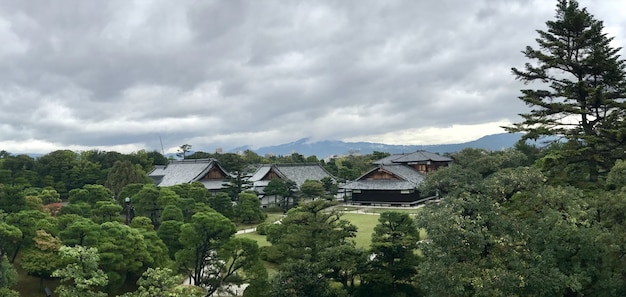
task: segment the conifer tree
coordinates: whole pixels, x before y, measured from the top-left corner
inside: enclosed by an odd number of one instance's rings
[[[532,109],[527,113],[519,114],[524,120],[506,129],[510,132],[526,132],[525,139],[537,139],[543,136],[553,136],[564,142],[563,148],[549,158],[558,162],[551,164],[581,164],[587,178],[591,181],[597,180],[598,174],[605,172],[613,165],[618,153],[617,149],[624,144],[626,132],[624,120],[626,115],[625,66],[618,53],[622,49],[611,47],[612,38],[603,33],[604,23],[596,19],[584,8],[580,8],[576,0],[560,0],[557,5],[555,20],[546,22],[547,30],[538,30],[538,48],[527,46],[523,53],[531,62],[526,63],[523,69],[511,68],[517,79],[527,84],[533,83],[538,89],[523,89],[519,98]]]

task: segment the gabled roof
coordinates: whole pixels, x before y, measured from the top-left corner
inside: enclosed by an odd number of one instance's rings
[[[402,164],[391,164],[387,165],[380,165],[364,174],[355,181],[351,182],[344,186],[344,188],[349,189],[374,190],[408,190],[417,188],[424,178],[424,177],[420,172],[413,168]],[[387,180],[379,179],[367,179],[368,176],[377,171],[384,171],[397,178],[398,179],[391,179]]]
[[[299,187],[307,180],[320,180],[326,177],[335,178],[319,164],[315,163],[307,164],[296,163],[298,164],[281,164],[263,165],[248,179],[251,181],[257,186],[265,186],[270,181],[263,179],[271,172],[273,172],[281,178],[293,181]]]
[[[225,176],[229,175],[219,164],[215,159],[190,159],[186,160],[172,160],[167,166],[158,166],[147,175],[152,178],[158,186],[171,186],[180,184],[189,183],[202,179],[211,169],[216,168],[222,172]],[[212,188],[215,185],[211,185]],[[208,189],[207,184],[205,185]]]
[[[421,150],[415,152],[406,154],[397,154],[391,155],[387,157],[373,162],[373,164],[380,165],[380,164],[384,165],[398,163],[405,163],[403,164],[422,162],[430,161],[439,162],[451,162],[452,159],[433,153]]]

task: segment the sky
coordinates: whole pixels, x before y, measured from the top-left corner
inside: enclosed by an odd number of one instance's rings
[[[545,29],[545,22],[554,19],[556,0],[406,0],[300,1],[282,0],[174,1],[90,0],[22,1],[0,0],[0,150],[16,153],[45,153],[60,149],[79,151],[95,149],[128,153],[140,150],[174,152],[183,144],[192,144],[192,150],[212,152],[221,147],[224,151],[248,145],[254,148],[285,143],[307,137],[311,140],[365,141],[392,144],[441,144],[465,142],[504,131],[501,127],[520,121],[518,114],[529,110],[517,97],[524,86],[511,75],[511,67],[522,67],[527,60],[521,52],[527,45],[536,46],[537,29]],[[614,37],[613,47],[626,45],[626,0],[580,0],[580,4],[605,24],[605,32]]]

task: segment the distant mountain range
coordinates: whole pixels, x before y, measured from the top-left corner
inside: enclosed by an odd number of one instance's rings
[[[362,142],[347,142],[335,140],[316,141],[312,143],[307,137],[290,143],[264,147],[256,149],[246,146],[235,148],[228,151],[234,153],[250,149],[260,155],[272,154],[285,156],[296,152],[305,156],[315,155],[319,158],[323,158],[334,155],[344,155],[352,153],[370,154],[374,151],[387,152],[392,154],[413,152],[419,150],[424,150],[435,153],[451,153],[459,151],[465,148],[479,148],[492,151],[505,149],[513,147],[523,134],[519,133],[502,133],[485,136],[473,141],[455,144],[423,145],[393,145],[380,143]]]

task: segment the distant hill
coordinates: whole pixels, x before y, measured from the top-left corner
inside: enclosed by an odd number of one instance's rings
[[[296,152],[305,156],[315,155],[319,158],[323,158],[334,155],[342,155],[351,153],[370,154],[374,151],[393,153],[402,153],[413,152],[419,150],[424,150],[440,154],[457,152],[465,148],[480,148],[488,150],[500,150],[513,147],[523,134],[519,133],[501,133],[482,137],[476,140],[468,142],[456,144],[426,145],[394,145],[378,143],[362,142],[346,142],[335,140],[330,140],[310,142],[308,138],[305,138],[289,143],[252,149],[247,146],[233,149],[229,152],[236,152],[250,149],[260,155],[272,154],[277,155],[289,155]]]

